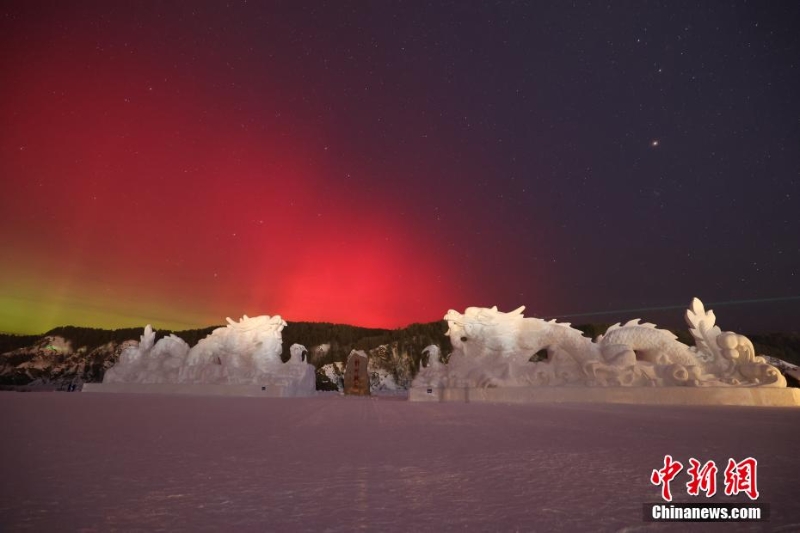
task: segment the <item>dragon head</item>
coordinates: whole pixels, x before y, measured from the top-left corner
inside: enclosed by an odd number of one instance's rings
[[[520,327],[523,317],[524,306],[508,313],[500,312],[496,306],[490,308],[470,307],[462,314],[452,309],[448,311],[444,318],[448,324],[448,329],[446,333],[450,338],[454,350],[459,350],[469,357],[478,357],[490,352],[507,352],[509,348],[513,349],[516,345]]]

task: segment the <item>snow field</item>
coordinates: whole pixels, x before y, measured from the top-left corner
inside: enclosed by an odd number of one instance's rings
[[[751,455],[758,460],[759,501],[771,504],[770,529],[781,532],[800,528],[800,500],[797,495],[799,409],[724,407],[673,407],[571,404],[531,405],[409,403],[397,396],[355,398],[332,393],[297,399],[58,393],[0,393],[0,480],[0,530],[173,530],[300,531],[694,531],[762,531],[767,524],[651,524],[642,521],[642,503],[659,501],[660,489],[649,483],[650,471],[662,467],[665,453],[687,465],[689,456],[723,465],[730,456],[739,460]],[[683,471],[672,485],[675,501],[702,502],[707,499],[687,496]],[[746,497],[717,495],[711,501],[725,503],[748,501]]]

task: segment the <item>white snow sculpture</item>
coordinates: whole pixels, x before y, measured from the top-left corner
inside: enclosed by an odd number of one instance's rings
[[[189,350],[188,344],[181,338],[173,335],[163,338],[154,344],[155,332],[151,325],[147,325],[138,346],[131,346],[122,351],[117,363],[106,371],[103,383],[173,383],[177,382],[179,370],[184,363]]]
[[[424,367],[432,368],[437,368],[442,365],[441,358],[441,352],[439,346],[434,344],[431,344],[424,348],[421,353],[428,356],[428,360],[427,365],[424,365]]]
[[[695,297],[686,313],[686,320],[695,339],[696,347],[690,347],[676,340],[676,336],[649,323],[640,323],[638,319],[612,326],[594,342],[569,324],[523,317],[524,306],[509,313],[484,308],[470,307],[462,314],[450,309],[444,318],[448,321],[450,339],[454,349],[447,365],[430,365],[419,372],[413,383],[415,387],[606,386],[702,386],[785,387],[787,382],[780,372],[755,353],[752,343],[745,337],[732,332],[721,332],[712,310],[706,312],[701,301]],[[547,350],[547,361],[531,362],[532,356],[541,350]]]
[[[291,347],[292,357],[286,365],[281,361],[282,343],[281,331],[287,324],[279,315],[251,317],[245,316],[238,322],[228,318],[228,326],[216,329],[191,349],[182,339],[172,335],[153,344],[155,333],[150,325],[146,327],[138,347],[128,348],[122,353],[118,362],[106,372],[103,383],[169,383],[192,384],[248,384],[282,387],[286,395],[291,396],[310,394],[315,391],[315,368],[301,360],[306,347],[296,344]]]
[[[290,348],[290,363],[303,363],[307,358],[308,353],[305,346],[295,343]]]
[[[260,316],[251,318],[245,315],[238,323],[227,317],[228,326],[215,329],[210,335],[201,340],[192,348],[180,373],[180,383],[255,383],[254,378],[260,374],[268,373],[274,366],[282,364],[280,356],[282,340],[281,331],[286,324],[280,316]]]

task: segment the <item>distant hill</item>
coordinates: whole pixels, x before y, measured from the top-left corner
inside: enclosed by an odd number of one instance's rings
[[[101,382],[105,371],[115,363],[124,348],[138,341],[143,331],[142,327],[113,330],[68,326],[53,329],[41,335],[18,335],[0,334],[0,385],[41,387],[58,389],[67,387],[70,383]],[[345,361],[352,349],[368,351],[376,360],[374,364],[381,367],[381,358],[386,359],[384,366],[387,373],[410,378],[418,371],[423,348],[434,343],[445,353],[452,351],[449,339],[444,334],[447,329],[446,321],[438,321],[425,324],[415,324],[396,330],[369,328],[327,323],[293,322],[282,333],[284,362],[289,359],[289,347],[296,342],[308,348],[310,362],[318,369],[327,364]],[[157,330],[156,340],[172,334],[179,336],[192,347],[220,325],[205,328],[181,331]]]
[[[60,389],[74,383],[102,381],[105,371],[115,363],[124,348],[138,341],[142,332],[141,328],[109,330],[93,328],[66,326],[53,329],[41,335],[18,335],[0,334],[0,386]],[[444,320],[391,330],[327,323],[293,322],[283,330],[283,361],[289,360],[289,347],[296,342],[308,348],[310,362],[318,369],[318,388],[335,388],[330,381],[331,369],[340,367],[352,349],[367,351],[370,355],[372,369],[384,380],[400,388],[406,387],[419,370],[424,348],[432,344],[438,345],[445,358],[453,349],[446,335],[447,325]],[[793,364],[800,364],[800,333],[750,335],[757,353],[773,356]],[[159,330],[156,339],[175,333],[192,346],[219,326],[180,331]],[[574,326],[591,339],[606,331],[607,325],[589,324]],[[678,331],[679,340],[688,344],[694,344],[686,331]]]

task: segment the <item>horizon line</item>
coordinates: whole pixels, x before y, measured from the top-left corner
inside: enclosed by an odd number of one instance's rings
[[[605,311],[559,314],[547,315],[542,319],[550,319],[564,317],[599,316],[602,315],[621,313],[655,311],[659,311],[679,309],[689,309],[689,305],[669,305],[665,306],[658,306]],[[790,296],[786,297],[780,297],[753,299],[733,300],[714,302],[703,302],[704,307],[708,308],[711,306],[725,306],[740,305],[758,303],[766,303],[782,301],[800,300],[800,296]]]
[[[627,313],[670,310],[679,309],[688,309],[689,305],[666,305],[657,306],[578,313],[561,313],[528,318],[539,318],[543,320],[549,320],[562,318],[599,316],[620,313]],[[711,306],[728,306],[788,301],[800,300],[800,296],[789,296],[767,298],[732,300],[702,303],[709,311]],[[293,323],[308,323],[337,325],[369,329],[390,331],[404,329],[416,324],[428,324],[445,320],[443,318],[428,322],[410,322],[403,326],[393,327],[376,327],[362,326],[341,322],[297,320]],[[67,324],[53,327],[43,332],[37,333],[23,333],[0,330],[0,335],[31,336],[41,336],[57,328],[69,327],[106,330],[133,329],[144,329],[145,326],[135,326],[112,328],[106,328],[94,326],[79,326]],[[176,330],[161,327],[160,331],[180,332],[184,331],[199,330],[215,327],[224,327],[224,324],[219,324]]]

